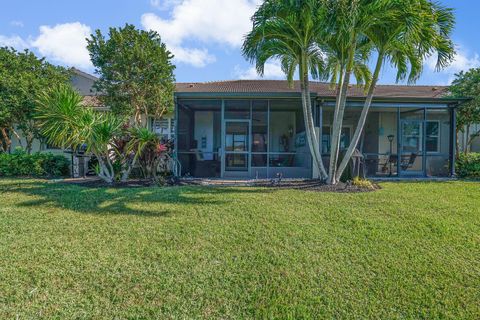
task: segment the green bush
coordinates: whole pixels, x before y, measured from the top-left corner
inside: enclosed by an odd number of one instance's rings
[[[70,163],[63,155],[54,155],[51,153],[37,153],[29,155],[21,149],[17,149],[11,154],[4,153],[0,154],[0,176],[8,177],[21,176],[50,177],[57,177],[69,175],[70,169]]]
[[[465,154],[461,153],[458,157],[456,164],[456,172],[459,177],[466,178],[480,178],[480,153],[471,153]]]

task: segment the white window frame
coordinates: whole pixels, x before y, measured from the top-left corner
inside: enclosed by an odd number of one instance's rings
[[[175,121],[173,117],[165,117],[161,119],[157,119],[151,118],[150,121],[150,129],[155,132],[158,136],[165,138],[169,140],[173,138],[175,133],[174,131],[174,127]],[[159,133],[155,131],[156,123],[158,121],[167,121],[167,128],[161,127],[159,128],[163,129],[166,129],[167,133]]]
[[[437,142],[436,151],[430,151],[426,150],[426,153],[429,154],[436,154],[440,153],[440,148],[441,130],[441,124],[440,120],[426,120],[426,125],[428,128],[428,123],[431,123],[436,122],[438,125],[438,131],[437,135],[429,135],[427,131],[427,127],[425,130],[426,134],[425,140],[425,144],[429,137],[432,137],[437,138]]]

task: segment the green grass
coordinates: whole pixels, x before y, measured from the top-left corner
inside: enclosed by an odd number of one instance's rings
[[[247,188],[206,188],[198,187],[123,189],[94,189],[30,180],[0,180],[0,319],[71,319],[120,319],[211,318],[234,319],[257,318],[299,318],[456,319],[480,319],[480,183],[470,182],[421,183],[384,183],[380,192],[358,194],[341,194]]]

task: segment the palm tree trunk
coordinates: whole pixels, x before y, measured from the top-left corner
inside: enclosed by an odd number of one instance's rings
[[[343,122],[344,112],[346,107],[346,103],[348,90],[350,83],[350,79],[353,68],[355,55],[356,46],[353,44],[349,52],[345,73],[343,77],[343,83],[342,87],[340,91],[340,97],[337,97],[338,102],[337,103],[338,108],[337,112],[337,116],[335,120],[334,118],[332,137],[332,147],[330,155],[330,161],[329,184],[336,184],[339,182],[336,178],[337,166],[340,148],[340,144]]]
[[[376,65],[365,103],[360,116],[354,135],[347,151],[340,165],[336,174],[336,180],[338,181],[341,177],[349,162],[357,146],[362,135],[368,114],[373,98],[376,86],[383,63],[384,54],[380,51],[377,61]]]
[[[329,173],[328,182],[330,184],[332,184],[332,173],[334,170],[334,166],[335,162],[332,155],[336,152],[334,149],[337,144],[335,137],[338,136],[335,134],[338,126],[334,125],[338,122],[338,116],[340,108],[341,100],[344,84],[345,70],[342,68],[339,79],[339,87],[337,88],[336,103],[334,112],[334,116],[332,126],[332,132],[330,144],[330,151],[329,168],[328,175]]]
[[[334,117],[333,127],[332,134],[332,140],[330,156],[329,177],[329,184],[335,184],[338,182],[336,179],[337,164],[339,155],[342,129],[343,123],[344,112],[346,105],[346,99],[349,85],[350,81],[351,70],[348,68],[345,72],[343,79],[343,84],[341,85],[341,89],[337,98],[338,102],[337,101],[338,108],[336,118]]]
[[[301,87],[302,103],[304,118],[305,127],[307,140],[310,150],[312,157],[313,162],[317,169],[320,175],[321,180],[327,180],[327,175],[322,159],[319,146],[319,143],[315,129],[313,117],[311,99],[309,85],[308,71],[305,70],[305,67],[300,67]]]

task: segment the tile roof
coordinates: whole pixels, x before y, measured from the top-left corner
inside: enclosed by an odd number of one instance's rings
[[[300,86],[298,81],[294,81],[294,87],[290,88],[287,81],[277,80],[235,80],[231,81],[181,83],[176,83],[176,93],[216,93],[220,94],[225,93],[293,93],[300,92]],[[393,85],[377,85],[375,93],[375,98],[419,98],[434,99],[444,97],[448,88],[444,86],[415,86]],[[335,97],[335,90],[331,88],[330,84],[318,82],[311,82],[310,88],[312,93],[322,97]],[[353,85],[349,89],[348,97],[361,98],[365,96],[363,88]]]
[[[83,104],[84,106],[97,107],[102,107],[102,104],[98,96],[83,96]]]

